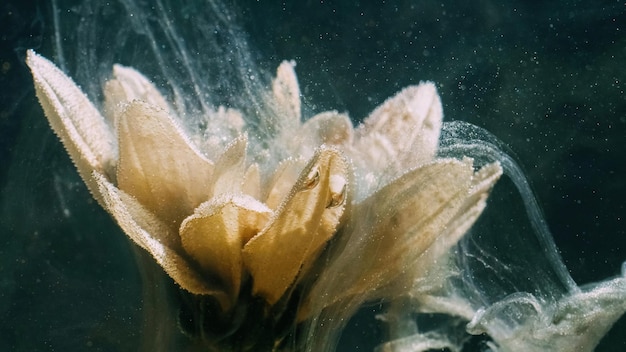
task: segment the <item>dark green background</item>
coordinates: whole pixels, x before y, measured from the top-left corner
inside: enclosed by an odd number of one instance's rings
[[[480,1],[385,1],[321,2],[237,1],[233,6],[261,68],[271,71],[282,59],[295,59],[307,112],[335,109],[347,112],[357,121],[400,88],[426,79],[436,82],[442,97],[446,120],[464,120],[487,129],[505,142],[529,177],[563,257],[575,280],[581,284],[617,275],[626,255],[626,94],[626,4],[616,1]],[[50,130],[35,99],[31,80],[23,61],[25,49],[34,48],[49,56],[52,27],[49,3],[9,0],[0,4],[0,300],[0,350],[134,350],[140,333],[140,285],[129,243],[106,214],[90,198],[57,139]],[[370,351],[378,337],[367,313],[341,345]],[[623,318],[598,351],[624,351],[626,323]]]

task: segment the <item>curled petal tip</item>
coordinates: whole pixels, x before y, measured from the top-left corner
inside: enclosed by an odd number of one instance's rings
[[[37,95],[52,128],[61,140],[84,180],[93,194],[97,197],[97,188],[90,177],[92,170],[111,176],[114,172],[115,163],[117,158],[117,150],[115,138],[111,127],[100,113],[76,84],[50,61],[39,55],[32,50],[28,50],[26,62],[31,70]]]

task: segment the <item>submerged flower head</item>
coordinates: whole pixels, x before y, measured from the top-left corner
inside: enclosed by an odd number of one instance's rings
[[[115,65],[111,79],[105,85],[103,107],[100,112],[71,80],[49,61],[29,50],[27,61],[33,73],[37,94],[50,123],[62,141],[92,194],[136,244],[145,249],[178,285],[195,296],[212,298],[219,308],[211,313],[234,317],[236,311],[252,312],[251,306],[262,306],[258,315],[272,326],[284,325],[284,320],[305,324],[332,307],[345,307],[337,327],[365,301],[407,295],[415,284],[436,285],[425,281],[433,267],[464,234],[484,209],[488,192],[501,174],[499,163],[488,164],[475,171],[472,159],[437,158],[437,150],[442,122],[441,103],[432,82],[408,87],[382,104],[356,129],[346,115],[333,111],[320,113],[302,122],[299,90],[292,63],[282,63],[273,82],[269,102],[275,123],[275,133],[265,138],[250,138],[255,132],[237,110],[218,107],[208,116],[216,128],[202,136],[190,136],[180,125],[168,101],[148,79],[134,69]],[[269,345],[279,349],[286,333],[277,327],[278,332]],[[232,322],[235,331],[243,324]]]

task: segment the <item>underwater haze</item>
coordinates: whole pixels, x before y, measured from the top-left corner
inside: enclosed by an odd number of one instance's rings
[[[576,284],[581,285],[626,276],[626,142],[626,3],[613,1],[477,1],[473,2],[379,1],[304,1],[300,2],[238,1],[227,5],[212,1],[188,1],[173,9],[168,1],[156,1],[152,6],[129,0],[112,1],[107,5],[94,1],[7,1],[0,5],[0,308],[0,351],[66,350],[71,351],[134,351],[151,339],[166,339],[179,331],[148,330],[144,322],[146,301],[155,298],[142,287],[147,255],[131,243],[107,213],[93,199],[46,120],[35,95],[33,81],[24,62],[28,48],[52,60],[81,87],[93,101],[102,101],[101,90],[115,63],[138,68],[186,112],[202,112],[208,106],[223,105],[240,109],[253,119],[261,104],[259,91],[267,87],[276,67],[284,60],[295,60],[305,118],[329,109],[348,113],[355,126],[388,98],[405,87],[424,81],[434,82],[441,97],[445,122],[462,121],[478,126],[495,136],[465,130],[459,138],[495,141],[497,148],[518,163],[495,188],[477,225],[455,249],[459,267],[473,268],[464,281],[474,284],[478,296],[496,300],[511,290],[544,291],[545,298],[569,288],[562,261]],[[392,302],[370,302],[349,322],[337,344],[337,351],[370,351],[389,340],[387,327],[378,317]],[[622,317],[600,342],[595,351],[626,351],[626,319]],[[484,350],[491,338],[479,333],[467,342],[464,351]],[[154,291],[169,295],[174,285],[162,277]],[[426,315],[424,324],[450,323],[436,314]],[[539,233],[547,224],[559,252]],[[456,138],[453,123],[443,133],[451,140]],[[531,185],[519,191],[516,185],[525,184],[522,173]]]

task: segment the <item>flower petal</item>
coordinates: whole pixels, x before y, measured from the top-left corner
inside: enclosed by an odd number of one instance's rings
[[[256,199],[261,200],[261,179],[259,165],[256,163],[252,163],[247,169],[245,173],[242,188],[243,193],[251,196]]]
[[[335,111],[328,111],[313,116],[304,123],[297,134],[299,138],[292,139],[293,150],[298,150],[302,151],[313,150],[323,144],[332,145],[351,145],[353,138],[353,126],[351,121],[347,115],[339,113]]]
[[[102,116],[76,84],[51,62],[32,51],[28,49],[26,61],[32,72],[37,95],[51,126],[62,142],[77,168],[81,176],[96,199],[101,200],[97,186],[91,176],[92,171],[111,176],[114,172],[114,165],[117,157],[116,142],[111,128]]]
[[[113,78],[107,81],[104,86],[104,96],[105,100],[104,105],[106,115],[114,125],[116,120],[122,112],[126,104],[136,99],[168,111],[169,107],[165,99],[151,81],[135,69],[117,64],[113,66]]]
[[[209,198],[211,190],[211,179],[213,164],[196,150],[166,111],[139,101],[133,101],[120,116],[117,125],[120,155],[118,164],[117,175],[118,188],[136,198],[141,204],[177,231],[181,222],[201,203]]]
[[[138,245],[150,253],[171,278],[184,289],[194,294],[210,295],[216,298],[224,308],[230,307],[231,302],[223,290],[205,280],[193,267],[176,249],[176,245],[171,244],[168,226],[160,221],[131,196],[118,189],[104,177],[94,172],[94,178],[103,196],[104,203],[107,210],[115,219],[124,232]]]
[[[212,185],[212,196],[216,196],[223,193],[240,193],[244,181],[246,152],[247,143],[248,139],[246,134],[240,136],[229,144],[224,152],[220,155],[215,164]]]
[[[485,208],[488,195],[489,192],[502,174],[502,169],[499,163],[493,163],[484,166],[473,175],[470,188],[467,195],[453,217],[444,227],[444,229],[441,233],[430,246],[427,252],[417,258],[416,262],[408,265],[415,265],[415,267],[426,267],[431,266],[440,258],[466,234]],[[415,277],[411,277],[409,282],[416,282]]]
[[[277,209],[278,207],[292,189],[304,167],[306,166],[306,161],[299,159],[293,159],[289,158],[282,161],[278,166],[274,172],[267,188],[266,189],[267,194],[264,195],[266,205],[271,209]]]
[[[472,162],[469,158],[462,161],[451,159],[445,159],[421,167],[405,175],[382,189],[369,199],[370,204],[363,204],[368,207],[372,206],[374,218],[372,235],[376,238],[370,246],[370,250],[377,252],[379,259],[370,269],[368,275],[375,282],[370,282],[374,287],[378,287],[391,280],[389,272],[402,272],[407,266],[404,260],[418,258],[425,253],[446,228],[447,224],[457,212],[468,194],[473,174]],[[367,290],[369,286],[362,286],[360,290]],[[417,267],[416,271],[425,270]]]
[[[263,297],[271,304],[276,303],[293,282],[304,264],[312,260],[322,245],[326,243],[334,234],[343,214],[347,200],[347,183],[349,171],[349,165],[340,152],[334,149],[323,147],[316,154],[309,164],[304,169],[294,187],[277,210],[265,229],[246,244],[243,250],[244,265],[250,272],[253,278],[253,292]]]
[[[296,75],[294,70],[295,62],[291,61],[283,61],[279,66],[277,70],[277,75],[272,84],[272,89],[277,106],[279,115],[283,118],[281,122],[286,125],[282,127],[294,127],[299,126],[301,119],[301,110],[300,91]]]
[[[361,216],[351,218],[334,247],[337,251],[330,255],[324,272],[312,288],[303,314],[318,311],[327,306],[353,296],[371,295],[364,299],[376,299],[381,289],[393,282],[399,275],[417,277],[427,271],[429,262],[422,266],[413,265],[417,260],[431,249],[441,236],[453,236],[455,241],[459,239],[459,232],[447,226],[459,226],[466,230],[477,215],[473,205],[481,199],[480,193],[487,192],[489,180],[496,181],[490,172],[478,178],[486,182],[472,181],[474,175],[471,158],[461,161],[453,159],[442,159],[410,171],[381,189],[362,202],[354,206],[354,213]],[[470,210],[474,214],[465,219],[461,210]],[[355,267],[353,258],[359,258],[359,264]],[[444,243],[449,248],[451,240]],[[470,191],[476,186],[476,194]],[[468,197],[474,201],[467,202]],[[370,234],[363,238],[364,233]]]
[[[370,157],[364,157],[368,169],[383,170],[389,166],[401,172],[408,167],[415,167],[433,159],[438,143],[443,115],[441,103],[435,87],[433,83],[428,82],[415,86],[407,87],[375,109],[358,129],[354,148],[358,151],[365,151]]]
[[[217,275],[222,281],[233,299],[238,297],[242,274],[242,258],[241,251],[244,244],[264,227],[271,213],[270,209],[263,204],[248,195],[225,195],[204,203],[197,208],[194,214],[183,221],[180,232],[183,248],[200,266],[204,271]]]
[[[220,106],[215,110],[207,110],[207,116],[203,118],[203,124],[206,123],[206,126],[202,127],[201,133],[194,133],[191,137],[195,145],[211,160],[217,160],[231,142],[241,136],[244,132],[246,124],[241,112],[235,109]]]

